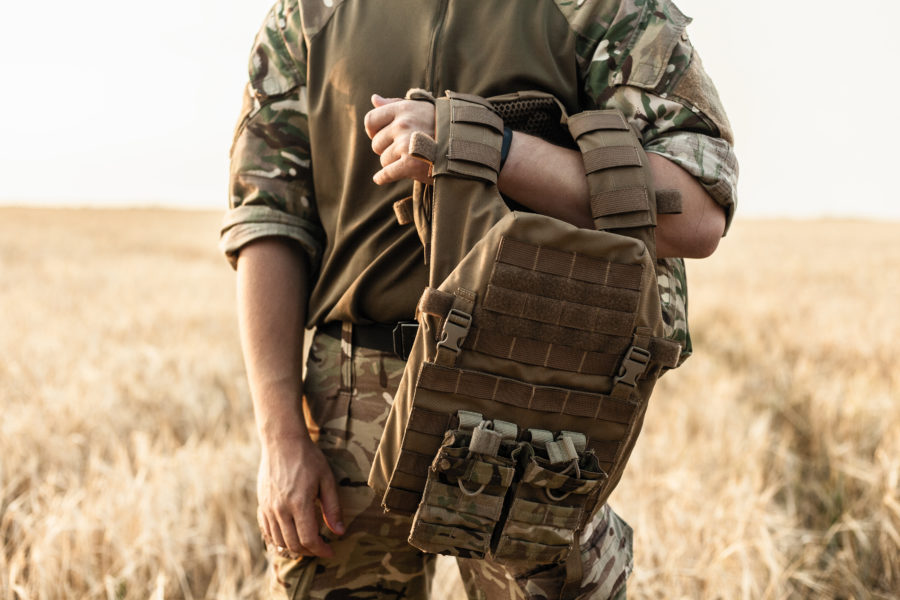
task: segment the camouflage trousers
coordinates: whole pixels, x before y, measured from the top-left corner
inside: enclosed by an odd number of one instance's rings
[[[337,481],[346,531],[339,539],[323,526],[320,532],[336,551],[333,559],[307,557],[296,560],[281,558],[270,551],[269,590],[270,598],[315,599],[449,598],[449,590],[430,590],[435,558],[407,544],[411,523],[410,517],[384,512],[375,493],[366,483],[373,456],[405,365],[392,354],[350,345],[349,330],[345,326],[342,342],[323,334],[315,335],[310,349],[304,386],[304,411],[310,431],[330,463]],[[581,539],[583,578],[579,599],[625,598],[625,581],[632,568],[631,528],[607,506],[601,508]],[[487,559],[456,559],[468,599],[542,599],[556,597],[565,579],[565,565],[538,565],[524,573],[511,573],[508,569]]]

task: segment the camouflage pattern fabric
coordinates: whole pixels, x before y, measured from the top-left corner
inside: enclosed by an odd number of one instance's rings
[[[347,533],[338,539],[323,525],[320,532],[335,551],[334,559],[308,557],[293,561],[269,552],[271,562],[269,591],[272,598],[306,599],[351,598],[426,598],[434,556],[427,555],[409,546],[406,541],[411,523],[409,518],[384,513],[373,491],[366,484],[371,461],[403,369],[403,362],[377,351],[352,347],[345,334],[342,341],[323,335],[316,335],[310,349],[304,386],[304,408],[310,432],[329,461],[337,483]]]
[[[666,157],[693,175],[725,210],[729,225],[737,202],[738,166],[732,148],[733,134],[717,93],[685,31],[689,21],[670,0],[572,1],[556,0],[556,4],[577,36],[576,48],[579,76],[587,102],[583,109],[618,108],[642,135],[645,150]],[[222,228],[221,248],[233,263],[241,247],[259,236],[278,235],[294,239],[307,253],[315,273],[327,237],[319,220],[311,176],[306,75],[307,40],[334,21],[333,14],[349,3],[338,0],[281,0],[273,7],[257,37],[251,56],[248,84],[232,150],[230,209]],[[683,344],[682,360],[690,354],[685,270],[682,259],[662,260],[659,282],[664,316],[670,338]],[[344,319],[348,316],[332,314],[332,318]]]
[[[351,346],[345,329],[343,341],[317,334],[311,344],[304,387],[304,409],[310,430],[329,462],[337,480],[347,533],[337,539],[323,524],[320,532],[336,551],[333,559],[307,557],[296,560],[281,557],[270,551],[269,597],[284,599],[335,599],[428,598],[435,556],[418,551],[407,543],[411,522],[410,518],[384,512],[373,491],[366,484],[371,461],[405,363],[384,352]],[[585,571],[580,597],[600,600],[610,597],[624,598],[625,581],[632,569],[631,528],[607,506],[600,510],[581,538],[581,553]],[[532,599],[554,598],[565,581],[565,567],[532,565],[515,573],[488,560],[458,558],[461,573],[468,598],[490,600],[499,598]],[[346,402],[342,401],[343,391],[349,391]]]

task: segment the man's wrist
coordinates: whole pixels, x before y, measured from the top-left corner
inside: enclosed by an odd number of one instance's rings
[[[258,395],[254,394],[255,398],[257,433],[263,444],[280,444],[294,440],[309,440],[309,435],[303,414],[299,391],[290,392],[269,390],[269,393]]]

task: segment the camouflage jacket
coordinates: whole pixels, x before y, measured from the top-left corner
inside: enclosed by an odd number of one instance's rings
[[[717,95],[685,30],[690,20],[669,0],[445,0],[429,3],[412,0],[280,0],[270,11],[253,47],[244,102],[231,153],[230,208],[222,225],[221,248],[233,263],[244,244],[263,236],[284,236],[297,242],[311,260],[310,326],[336,320],[387,322],[410,318],[427,278],[414,228],[397,228],[391,204],[409,194],[408,182],[376,187],[370,178],[380,167],[361,125],[372,93],[401,97],[408,88],[421,87],[440,95],[445,89],[490,96],[530,88],[555,94],[571,114],[595,108],[618,108],[641,131],[646,151],[660,154],[690,172],[725,209],[729,224],[736,204],[737,165],[732,149],[732,132]],[[684,261],[670,258],[657,264],[667,335],[683,344],[685,357],[690,353]]]

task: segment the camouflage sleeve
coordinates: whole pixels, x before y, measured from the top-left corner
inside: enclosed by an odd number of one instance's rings
[[[686,28],[690,21],[670,0],[622,0],[615,15],[594,42],[582,46],[586,92],[600,108],[618,108],[642,132],[645,150],[662,155],[690,173],[726,211],[726,229],[730,225],[736,204],[738,165],[732,148],[733,138],[731,127],[716,91],[687,35]]]
[[[316,208],[312,180],[307,114],[307,95],[305,65],[305,46],[296,2],[281,0],[269,12],[253,46],[249,67],[249,82],[245,90],[241,115],[237,125],[231,153],[229,209],[224,217],[220,239],[220,247],[233,266],[242,247],[254,239],[269,236],[282,236],[296,241],[306,253],[313,267],[318,264],[324,237]]]
[[[616,6],[603,2],[583,2],[570,9],[570,21],[579,35],[578,52],[586,93],[598,108],[618,108],[641,133],[645,150],[664,156],[692,174],[726,213],[726,230],[730,225],[737,200],[736,188],[738,167],[732,148],[733,134],[719,97],[687,35],[686,28],[690,21],[670,0],[621,0]],[[682,344],[682,361],[690,355],[692,348],[687,319],[687,290],[685,264],[681,258],[658,261],[657,273],[667,337]]]

